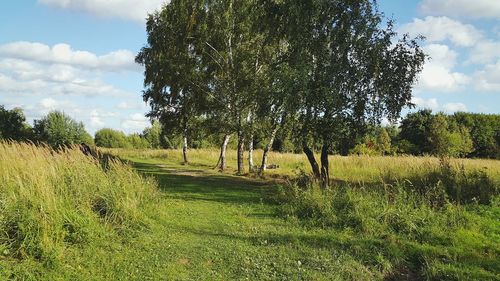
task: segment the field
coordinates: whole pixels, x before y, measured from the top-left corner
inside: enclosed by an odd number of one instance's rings
[[[190,165],[181,165],[181,151],[153,150],[102,150],[123,159],[127,164],[111,160],[104,163],[85,156],[76,149],[58,152],[27,145],[0,143],[0,279],[37,280],[498,280],[500,276],[500,202],[498,194],[500,179],[500,161],[486,160],[451,160],[445,167],[437,158],[401,157],[331,157],[331,174],[336,185],[329,191],[321,191],[313,185],[301,183],[309,169],[303,155],[272,153],[268,163],[279,164],[280,169],[270,170],[263,179],[251,174],[239,177],[234,175],[235,152],[229,151],[229,169],[225,174],[213,169],[219,153],[215,150],[190,150]],[[450,189],[451,183],[461,191]],[[257,162],[261,152],[257,151],[255,157]]]

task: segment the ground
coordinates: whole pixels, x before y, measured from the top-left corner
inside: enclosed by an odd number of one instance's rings
[[[95,245],[102,248],[97,255],[95,249],[86,250],[89,254],[75,253],[79,260],[73,261],[80,267],[75,276],[85,279],[144,280],[333,280],[345,263],[352,263],[352,272],[348,273],[353,279],[366,278],[367,274],[362,265],[340,252],[332,251],[333,244],[340,249],[354,247],[352,251],[360,251],[369,244],[378,241],[365,241],[353,238],[349,232],[334,234],[324,229],[302,227],[296,221],[282,218],[276,215],[276,206],[269,198],[269,193],[275,192],[276,186],[260,180],[221,174],[207,167],[189,168],[158,160],[129,159],[135,168],[141,172],[157,177],[162,191],[161,198],[149,205],[150,213],[157,214],[152,217],[147,231],[140,231],[130,240],[110,245]]]

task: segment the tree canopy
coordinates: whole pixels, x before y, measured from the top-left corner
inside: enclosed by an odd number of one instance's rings
[[[344,139],[338,136],[354,136],[360,133],[370,124],[377,124],[383,116],[395,121],[404,106],[410,106],[411,91],[426,58],[415,39],[397,35],[391,20],[387,20],[377,9],[376,1],[367,0],[355,1],[312,0],[302,1],[221,0],[213,1],[173,0],[159,11],[150,15],[147,22],[148,42],[135,59],[145,67],[145,89],[143,97],[151,106],[150,116],[158,117],[163,125],[183,132],[186,150],[190,121],[197,117],[216,125],[211,133],[227,135],[236,134],[238,138],[238,171],[242,173],[243,165],[242,159],[245,139],[250,139],[250,150],[256,128],[267,128],[270,141],[274,139],[277,128],[287,123],[291,125],[295,142],[300,143],[312,166],[316,177],[328,178],[328,155],[335,145],[341,146]],[[312,152],[318,145],[321,149],[321,172]]]
[[[52,111],[40,120],[35,120],[34,126],[34,130],[37,140],[44,142],[55,148],[59,148],[65,146],[84,143],[89,144],[93,143],[92,137],[87,133],[82,122],[77,122],[61,111]]]

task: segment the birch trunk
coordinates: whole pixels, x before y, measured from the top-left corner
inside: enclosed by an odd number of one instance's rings
[[[244,170],[244,136],[242,131],[238,132],[238,138],[237,157],[237,164],[238,174],[243,174]]]
[[[253,135],[251,135],[249,140],[248,149],[248,158],[249,172],[253,172],[254,170],[253,153]]]
[[[183,158],[184,164],[188,164],[188,144],[187,133],[187,129],[184,130],[183,139]]]
[[[313,174],[316,179],[320,179],[320,173],[319,166],[316,160],[313,152],[306,143],[303,143],[303,150],[307,157],[312,169]]]
[[[263,154],[262,161],[260,169],[260,174],[262,175],[267,168],[267,162],[269,153],[273,145],[277,131],[278,131],[278,127],[275,127],[272,132],[268,143],[265,148]]]
[[[221,170],[219,171],[224,171],[226,168],[226,154],[227,146],[229,142],[230,138],[230,135],[228,134],[227,133],[224,137],[223,143],[221,145],[221,149],[220,156],[218,162],[216,166],[217,167]]]

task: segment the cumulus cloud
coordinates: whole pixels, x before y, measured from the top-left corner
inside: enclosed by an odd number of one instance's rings
[[[102,17],[114,17],[144,23],[148,13],[150,13],[161,7],[164,2],[169,2],[165,0],[89,0],[38,0],[39,3],[50,6],[61,8],[87,12]]]
[[[427,100],[422,98],[416,97],[412,97],[412,98],[411,102],[417,106],[417,107],[422,108],[428,109],[435,110],[439,109],[439,104],[437,100],[437,99],[434,98],[428,99]]]
[[[424,109],[429,109],[433,111],[444,111],[450,113],[459,112],[459,111],[463,112],[467,112],[467,108],[465,104],[461,103],[456,103],[452,102],[441,105],[439,103],[435,98],[426,99],[418,97],[413,97],[411,102],[415,104],[417,108]]]
[[[485,66],[482,70],[476,72],[474,76],[476,83],[476,90],[485,91],[500,92],[500,60],[495,64],[489,64]]]
[[[126,91],[104,81],[105,76],[110,74],[117,75],[135,75],[134,72],[123,72],[127,70],[134,70],[133,55],[127,51],[116,51],[101,56],[85,51],[76,51],[66,44],[58,44],[51,47],[42,43],[20,42],[15,42],[0,45],[0,96],[3,104],[7,106],[18,106],[24,109],[27,119],[31,122],[42,117],[52,110],[61,110],[68,114],[76,120],[84,122],[90,133],[105,126],[112,127],[120,127],[122,121],[127,119],[126,114],[120,116],[114,105],[122,101],[126,101],[128,106],[137,111],[144,109],[139,106],[141,100],[139,94]],[[129,122],[130,128],[126,132],[133,132],[138,125],[138,120],[133,119]]]
[[[420,8],[424,13],[432,15],[444,15],[475,18],[485,18],[500,19],[500,1],[494,0],[476,0],[472,1],[468,0],[424,0],[421,5]]]
[[[132,101],[126,102],[128,101],[123,101],[116,105],[116,108],[124,110],[138,110],[140,109],[145,110],[147,107],[145,103],[143,102]]]
[[[469,84],[471,80],[467,75],[458,72],[454,72],[453,69],[455,67],[458,54],[445,45],[436,44],[432,44],[424,47],[424,51],[430,56],[430,60],[424,65],[424,69],[420,75],[417,88],[424,91],[429,90],[439,92],[450,92],[455,91]]]
[[[147,127],[150,123],[148,118],[144,116],[145,115],[140,113],[136,113],[131,115],[126,119],[121,122],[122,129],[123,128],[127,130],[133,130],[138,131],[143,129]]]
[[[467,108],[465,104],[461,103],[448,103],[443,106],[444,111],[451,113],[458,112],[466,112],[467,110]]]
[[[500,42],[495,41],[486,39],[477,43],[471,50],[469,59],[467,61],[468,63],[483,64],[489,63],[496,60],[496,59],[500,59]]]
[[[34,42],[18,41],[0,45],[0,57],[40,62],[50,64],[59,64],[87,68],[95,70],[108,71],[114,72],[128,70],[140,70],[134,61],[135,56],[131,51],[125,50],[117,50],[104,55],[99,56],[93,53],[86,51],[73,50],[70,45],[64,43],[55,45],[51,47],[41,43]]]
[[[456,45],[468,47],[472,46],[482,38],[482,32],[471,25],[462,23],[444,16],[440,17],[427,16],[425,19],[415,19],[410,23],[404,25],[400,28],[400,32],[409,34],[414,37],[420,35],[426,36],[427,42],[441,42],[447,40]]]

